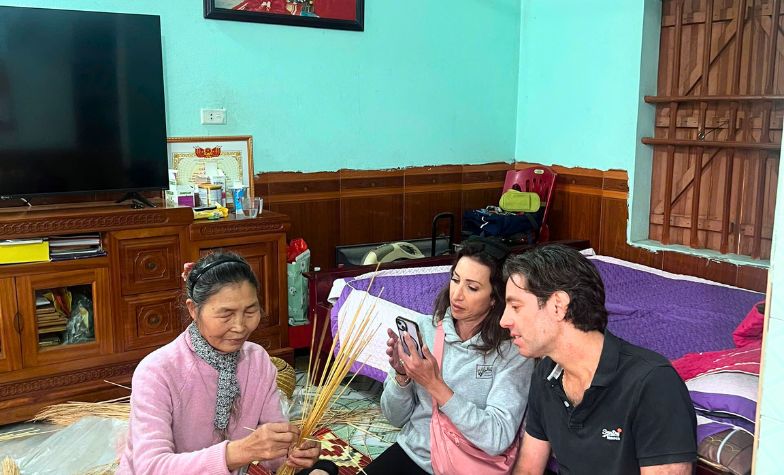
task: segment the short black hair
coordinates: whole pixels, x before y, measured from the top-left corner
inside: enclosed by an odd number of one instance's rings
[[[566,292],[571,299],[566,311],[565,320],[571,322],[576,328],[586,332],[596,330],[604,333],[607,323],[607,311],[605,305],[605,289],[601,277],[593,263],[574,248],[556,244],[535,247],[521,254],[510,256],[504,264],[504,278],[509,279],[515,275],[524,276],[528,291],[537,297],[540,308],[544,306],[551,296],[558,291]]]
[[[245,259],[237,254],[230,252],[215,252],[201,258],[195,263],[186,280],[185,291],[186,298],[191,299],[198,310],[213,295],[227,285],[248,282],[258,291],[259,283],[252,269]]]

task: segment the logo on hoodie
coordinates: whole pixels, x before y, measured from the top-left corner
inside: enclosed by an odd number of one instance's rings
[[[493,379],[493,369],[492,365],[476,365],[476,379]]]

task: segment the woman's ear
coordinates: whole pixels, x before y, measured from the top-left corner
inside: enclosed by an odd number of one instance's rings
[[[197,310],[195,302],[191,299],[187,299],[185,303],[187,309],[190,316],[193,320],[196,320],[197,312]]]

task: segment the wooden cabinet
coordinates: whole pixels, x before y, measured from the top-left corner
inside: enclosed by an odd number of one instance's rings
[[[182,266],[189,254],[186,227],[168,227],[137,229],[109,233],[108,251],[115,267],[123,270],[115,274],[117,294],[115,301],[115,322],[118,327],[117,349],[121,351],[158,347],[174,339],[182,330],[179,302],[181,295],[181,278]]]
[[[16,304],[14,283],[14,279],[10,278],[0,279],[0,372],[5,372],[15,370],[21,367],[20,337],[19,332],[21,315],[16,311]]]
[[[96,401],[126,395],[126,391],[103,382],[129,383],[135,366],[147,354],[172,340],[181,333],[189,321],[184,307],[181,274],[184,263],[219,249],[236,252],[247,259],[258,276],[261,285],[259,296],[267,316],[250,338],[278,356],[291,357],[293,351],[288,347],[285,257],[286,235],[290,223],[285,215],[265,211],[256,219],[193,222],[191,208],[132,209],[121,205],[93,205],[80,207],[43,207],[20,211],[0,210],[0,239],[9,239],[100,232],[107,256],[65,261],[7,265],[0,266],[0,424],[25,420],[47,405],[70,400]],[[88,306],[79,316],[89,331],[80,333],[73,329],[66,334],[63,323],[53,316],[45,299],[51,289],[66,289]]]
[[[112,323],[109,308],[109,289],[108,268],[106,264],[95,268],[29,275],[15,278],[17,309],[20,315],[22,362],[23,368],[34,368],[38,366],[56,364],[63,361],[71,361],[88,358],[93,358],[112,352]],[[65,317],[59,316],[62,322],[61,326],[55,326],[53,332],[43,326],[43,318],[38,314],[37,299],[47,300],[42,295],[53,292],[58,293],[64,298],[71,301],[72,314],[67,326]]]

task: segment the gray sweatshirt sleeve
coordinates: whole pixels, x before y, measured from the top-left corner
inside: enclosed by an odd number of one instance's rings
[[[401,388],[394,379],[394,370],[390,370],[384,383],[384,388],[381,397],[381,409],[384,416],[388,419],[390,423],[396,427],[401,427],[407,423],[412,414],[417,403],[417,397],[414,389],[415,384],[412,380],[404,387]]]
[[[511,444],[518,433],[527,404],[530,381],[534,365],[533,360],[522,357],[512,348],[508,348],[503,352],[504,362],[494,376],[493,384],[487,398],[486,407],[482,409],[456,392],[440,409],[471,443],[491,455],[502,454]]]

